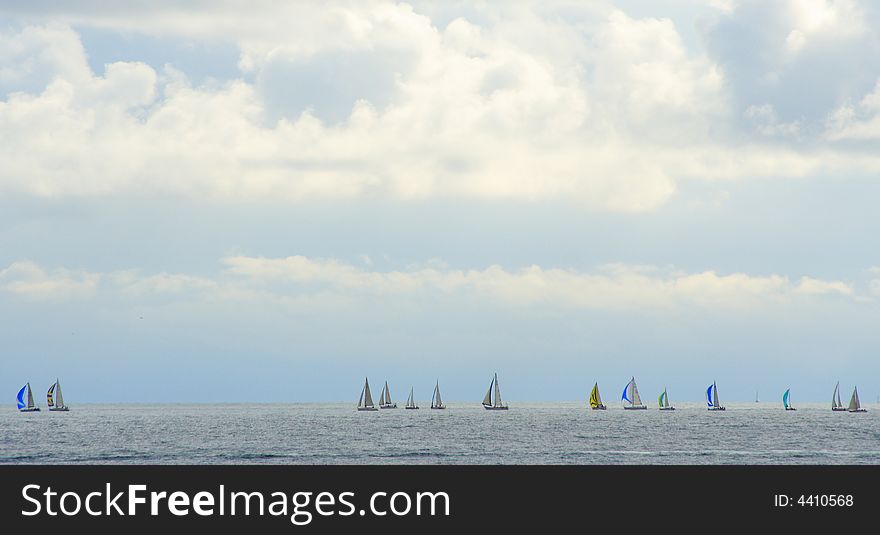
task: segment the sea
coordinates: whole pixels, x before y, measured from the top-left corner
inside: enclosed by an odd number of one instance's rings
[[[796,411],[784,411],[779,403],[728,404],[725,412],[708,412],[703,404],[676,404],[676,411],[627,411],[612,405],[604,412],[573,403],[512,403],[509,411],[487,411],[475,403],[449,403],[447,410],[417,410],[393,409],[359,413],[352,404],[91,404],[73,405],[68,413],[19,413],[14,406],[0,408],[0,464],[459,464],[482,465],[515,464],[638,464],[741,464],[875,464],[880,462],[880,406],[868,404],[866,413],[832,412],[827,404],[805,404]]]

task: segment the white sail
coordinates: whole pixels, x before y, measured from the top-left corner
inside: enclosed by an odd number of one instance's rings
[[[664,387],[664,392],[663,396],[664,400],[664,407],[669,407],[669,403],[667,391]]]
[[[56,378],[56,387],[55,391],[56,395],[56,406],[60,408],[65,407],[64,403],[61,389],[60,385],[60,381]]]
[[[832,399],[832,408],[838,408],[842,406],[840,399],[839,392],[839,383],[838,381],[835,387]]]
[[[372,408],[374,405],[369,385],[368,380],[365,379],[365,383],[364,390],[362,393],[363,407]]]
[[[34,407],[35,405],[32,393],[32,390],[28,381],[27,385],[28,395],[27,408],[30,409]]]
[[[720,407],[720,404],[717,390],[717,386],[713,381],[713,403],[714,407]]]
[[[406,407],[410,408],[414,408],[415,407],[414,396],[414,391],[412,387],[411,386],[411,391],[408,398],[406,403]]]
[[[491,396],[493,388],[495,381],[494,377],[487,392],[482,403],[482,404],[486,406],[490,406],[492,405]]]
[[[495,399],[494,406],[498,407],[502,405],[502,403],[499,384],[497,378],[497,372],[494,377],[494,381]]]
[[[641,399],[635,382],[633,377],[631,381],[632,388],[631,392],[632,396],[632,401],[633,405],[641,405],[643,404]]]
[[[854,388],[853,394],[849,403],[848,410],[852,411],[860,409],[860,403],[857,391],[857,388]]]
[[[432,401],[432,407],[437,407],[442,406],[442,401],[439,388],[439,382],[437,382],[436,386],[435,384],[435,389]]]
[[[384,402],[380,400],[380,404],[384,404],[388,405],[392,404],[391,396],[387,381],[386,380],[384,387],[384,396],[385,394]]]

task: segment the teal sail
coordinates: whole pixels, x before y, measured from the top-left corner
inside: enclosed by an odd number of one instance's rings
[[[17,395],[17,407],[19,410],[26,407],[26,404],[24,400],[24,394],[27,387],[26,385],[21,388]]]
[[[784,392],[783,397],[783,403],[785,408],[787,409],[790,407],[789,403],[790,389],[788,389]]]
[[[664,399],[666,396],[667,395],[665,389],[663,393],[662,392],[658,399],[659,406],[662,407],[664,406]]]

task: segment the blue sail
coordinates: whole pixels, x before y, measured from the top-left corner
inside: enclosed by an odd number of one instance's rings
[[[783,399],[784,407],[787,408],[789,407],[789,399],[790,389],[787,389],[783,395]]]
[[[707,401],[708,407],[712,407],[713,406],[712,397],[712,391],[713,385],[710,385],[708,389],[707,390]]]
[[[628,382],[624,389],[622,394],[622,398],[621,399],[626,401],[632,403],[632,399],[631,401],[627,396],[627,391],[630,385]]]
[[[17,407],[19,410],[26,407],[26,403],[24,401],[24,394],[26,389],[26,385],[22,387],[22,389],[18,392],[17,397]]]

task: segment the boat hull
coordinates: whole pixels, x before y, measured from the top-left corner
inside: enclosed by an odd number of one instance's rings
[[[68,412],[70,408],[66,407],[55,407],[47,409],[52,412]]]
[[[624,406],[625,411],[626,410],[645,410],[648,408],[644,405],[639,405],[635,406]]]
[[[24,408],[18,410],[21,412],[39,412],[41,408],[37,407],[33,407],[31,408]]]
[[[405,409],[410,410],[418,410],[419,408],[420,407],[414,406],[415,407],[406,406]]]
[[[596,406],[590,408],[593,410],[605,410],[608,408],[604,405],[600,405]]]
[[[671,407],[660,407],[659,410],[664,411],[674,411],[675,409],[675,407]]]
[[[855,409],[849,410],[848,408],[847,412],[856,413],[861,413],[866,412],[868,411],[864,408],[858,408],[860,409]]]
[[[706,410],[711,411],[724,411],[727,409],[724,407],[710,407]]]
[[[396,402],[395,404],[385,405],[380,405],[379,409],[394,409],[398,408]]]
[[[374,407],[358,407],[357,410],[360,411],[377,411],[378,409]]]
[[[429,407],[433,410],[444,410],[447,408],[444,406],[431,406],[433,407]]]
[[[797,410],[796,408],[790,407],[786,407],[785,410],[788,411],[793,411]]]
[[[483,405],[484,409],[489,410],[508,410],[508,406],[491,406]]]
[[[848,409],[844,407],[832,407],[832,409],[831,410],[835,412],[846,412]]]

